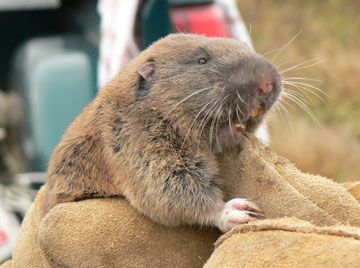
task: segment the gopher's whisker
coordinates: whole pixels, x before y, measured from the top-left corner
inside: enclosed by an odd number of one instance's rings
[[[273,49],[264,53],[261,53],[262,56],[265,56],[274,52],[276,52],[280,50],[282,48],[276,48],[278,49]]]
[[[311,59],[304,61],[300,63],[294,65],[285,69],[284,70],[280,69],[279,70],[280,73],[284,73],[288,71],[292,70],[298,67],[300,67],[307,64],[312,63],[313,63],[315,59]]]
[[[244,104],[247,106],[249,105],[241,98],[241,97],[238,91],[237,90],[237,95],[239,100]],[[242,114],[243,116],[243,113]]]
[[[302,30],[300,30],[296,35],[289,40],[286,44],[282,46],[273,58],[271,58],[271,62],[275,62],[275,59],[290,45],[302,32]]]
[[[204,104],[203,106],[200,110],[199,112],[195,117],[195,119],[194,119],[189,127],[187,132],[184,138],[181,146],[181,150],[182,150],[184,145],[193,126],[198,118],[201,114],[206,108],[207,106],[212,104],[215,100],[211,100]]]
[[[288,81],[299,80],[312,81],[316,82],[323,83],[323,81],[318,79],[311,78],[301,77],[286,77],[282,79]]]
[[[316,119],[316,117],[309,107],[299,98],[293,95],[288,92],[284,92],[284,97],[285,97],[297,105],[305,111],[312,119],[314,123],[320,127],[322,127],[321,126],[320,122]]]
[[[291,109],[293,107],[287,103],[284,99],[279,98],[279,99],[276,106],[275,106],[280,115],[284,121],[289,127],[291,135],[292,137],[296,136],[294,134],[294,127],[292,122],[293,116],[286,106],[285,105],[285,104],[290,106]],[[283,101],[284,103],[281,102]]]
[[[316,65],[324,62],[326,60],[319,60],[315,62],[311,63],[310,62],[314,60],[308,60],[301,63],[295,65],[284,70],[280,70],[280,74],[283,74],[292,70],[300,70],[304,69],[309,68]],[[307,64],[309,65],[306,65]]]
[[[218,118],[222,110],[222,106],[225,100],[227,99],[228,95],[226,95],[226,96],[222,98],[222,100],[219,105],[218,108],[214,114],[214,115],[213,119],[211,123],[209,136],[210,144],[210,148],[212,148],[213,135],[214,130],[214,126],[216,122],[216,118]]]
[[[228,118],[229,126],[231,133],[232,136],[234,140],[236,140],[234,132],[232,127],[231,116],[231,108],[230,106],[228,113]]]
[[[299,89],[301,93],[299,93],[299,92],[295,90],[291,90],[290,88],[284,88],[284,91],[287,93],[291,94],[300,98],[300,99],[304,97],[305,96],[306,98],[305,100],[305,97],[303,101],[308,105],[311,106],[313,106],[313,104],[312,99],[308,96],[309,95]],[[290,84],[289,86],[291,86]]]
[[[296,81],[286,80],[284,80],[286,83],[295,85],[302,86],[308,89],[310,88],[326,96],[328,96],[328,94],[324,91],[315,86],[308,83]]]
[[[279,70],[286,65],[289,64],[289,63],[295,61],[292,59],[288,60],[286,60],[280,63],[276,64],[277,69],[279,69]]]
[[[209,141],[210,149],[212,148],[213,132],[214,126],[216,122],[216,117],[219,111],[221,110],[221,106],[224,100],[224,98],[222,98],[221,103],[220,101],[219,106],[215,107],[215,108],[212,113],[212,117],[211,115],[212,120],[210,125],[209,136]]]
[[[211,117],[210,115],[216,110],[216,106],[221,100],[222,99],[220,95],[219,97],[215,98],[215,100],[211,106],[209,108],[200,124],[200,130],[198,136],[198,144],[197,151],[198,151],[200,146],[200,142],[201,136],[205,126],[208,122]]]
[[[327,102],[325,101],[323,97],[313,90],[308,88],[304,86],[298,85],[299,84],[288,83],[284,82],[283,84],[285,84],[301,91],[307,98],[311,100],[312,99],[308,96],[307,92],[310,93],[315,96],[319,99],[327,106]],[[292,89],[291,92],[294,92]],[[289,90],[291,89],[289,88],[288,88]]]
[[[220,150],[221,150],[221,145],[218,138],[218,124],[220,119],[221,113],[222,109],[223,111],[223,105],[225,104],[224,100],[220,105],[219,109],[216,116],[215,130],[216,140],[217,145]],[[228,95],[223,99],[225,100],[228,96]]]
[[[159,125],[161,125],[162,124],[164,120],[166,120],[169,114],[173,111],[181,104],[190,98],[205,91],[206,90],[208,90],[212,88],[213,87],[207,87],[202,89],[201,89],[194,92],[186,97],[180,101],[172,108],[170,110],[164,117],[160,122]]]
[[[242,113],[239,107],[238,102],[236,105],[236,110],[235,108],[237,118],[240,124],[241,120],[241,119],[239,115],[239,112]]]

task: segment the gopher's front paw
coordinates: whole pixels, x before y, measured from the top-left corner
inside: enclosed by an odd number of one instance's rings
[[[250,222],[265,217],[261,212],[258,206],[251,202],[245,199],[241,198],[236,198],[231,200],[226,203],[221,211],[219,216],[216,222],[216,226],[223,232],[227,232],[236,226],[242,224]]]

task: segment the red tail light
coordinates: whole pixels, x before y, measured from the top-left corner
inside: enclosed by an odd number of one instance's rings
[[[218,5],[214,4],[202,4],[204,5],[188,6],[180,6],[172,7],[171,12],[171,18],[175,28],[174,31],[179,32],[201,34],[211,37],[231,37],[231,33],[227,19],[224,13]]]

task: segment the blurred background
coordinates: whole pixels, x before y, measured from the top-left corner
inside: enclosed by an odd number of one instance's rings
[[[291,102],[288,108],[293,115],[290,125],[281,115],[271,122],[272,145],[279,153],[293,161],[301,170],[326,176],[338,181],[344,181],[360,179],[360,15],[360,2],[355,0],[311,1],[300,0],[296,1],[275,0],[265,1],[259,0],[247,1],[239,0],[238,3],[244,20],[251,35],[252,40],[256,49],[259,53],[264,53],[283,46],[298,34],[289,46],[277,57],[276,62],[283,65],[279,69],[286,69],[297,64],[306,63],[284,74],[285,77],[297,77],[315,79],[321,81],[309,80],[298,80],[319,88],[327,94],[323,94],[310,87],[316,93],[325,100],[326,104],[317,96],[308,92],[309,99],[298,89],[285,86],[291,90],[297,90],[309,104],[311,110],[320,124],[315,123],[308,113]],[[270,60],[275,53],[266,54]]]
[[[360,2],[355,0],[308,1],[272,0],[112,0],[0,0],[0,31],[1,35],[0,52],[0,263],[10,256],[21,221],[38,188],[43,184],[48,160],[54,147],[69,124],[95,96],[99,88],[107,82],[125,65],[143,49],[159,38],[173,32],[186,32],[235,38],[245,42],[277,65],[287,81],[284,86],[288,94],[274,111],[268,122],[272,148],[292,161],[303,171],[323,175],[340,182],[360,180],[360,15]]]

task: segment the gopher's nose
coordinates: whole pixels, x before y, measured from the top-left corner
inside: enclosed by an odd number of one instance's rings
[[[271,92],[273,90],[274,86],[274,82],[271,76],[267,74],[262,74],[260,77],[258,84],[258,86],[257,90],[262,94],[267,94]]]

